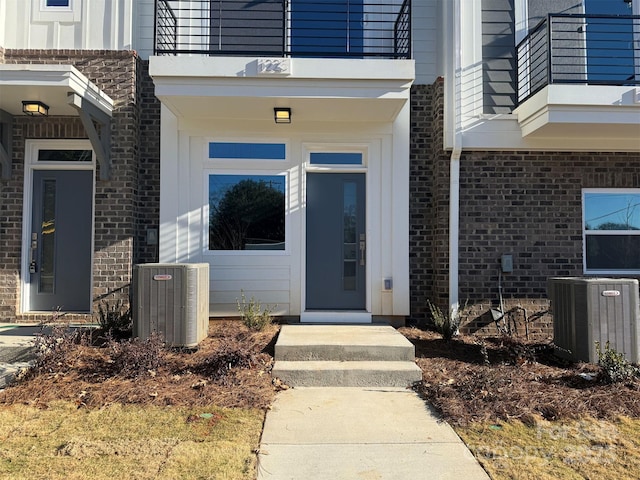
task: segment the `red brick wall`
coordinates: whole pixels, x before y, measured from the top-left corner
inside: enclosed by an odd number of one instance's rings
[[[94,312],[102,298],[113,296],[128,300],[132,264],[139,260],[150,261],[157,259],[157,248],[138,247],[142,237],[141,230],[151,226],[157,228],[159,177],[159,111],[149,87],[150,79],[141,77],[147,75],[146,63],[140,61],[134,52],[121,51],[51,50],[8,50],[4,52],[4,63],[63,64],[73,65],[115,101],[111,129],[111,174],[109,180],[103,181],[96,175],[94,256]],[[22,225],[22,202],[24,175],[24,144],[27,139],[51,139],[88,138],[77,117],[50,117],[43,119],[16,117],[13,135],[13,175],[10,181],[0,182],[0,210],[1,218],[0,243],[8,246],[0,251],[0,321],[41,321],[51,316],[19,315],[21,237]],[[94,320],[90,315],[74,315],[67,318],[80,321]],[[140,186],[144,189],[155,193],[141,193]]]
[[[426,322],[429,317],[428,300],[444,308],[448,305],[448,293],[449,171],[449,154],[443,150],[443,103],[444,99],[443,82],[439,79],[433,86],[417,85],[412,87],[411,96],[411,145],[410,168],[410,297],[411,319],[417,322]]]
[[[528,333],[530,338],[545,339],[552,336],[552,319],[546,293],[546,278],[553,276],[582,276],[582,188],[636,188],[640,186],[640,155],[636,153],[595,153],[463,151],[460,166],[459,296],[464,326],[463,331],[496,336],[499,326],[522,336]],[[439,81],[431,86],[413,86],[411,102],[412,127],[410,197],[410,258],[411,320],[420,323],[430,323],[427,299],[446,311],[448,302],[449,153],[442,150],[443,83]],[[499,279],[502,285],[505,321],[496,325],[489,311],[499,308]],[[513,254],[514,272],[499,276],[500,259],[503,254]]]
[[[461,160],[460,189],[460,300],[468,300],[471,307],[468,317],[471,322],[470,331],[495,332],[496,328],[488,314],[489,308],[499,306],[499,293],[498,289],[500,258],[502,254],[513,254],[514,272],[502,275],[503,297],[506,303],[505,312],[514,309],[513,316],[523,320],[522,307],[526,309],[530,323],[530,329],[544,336],[552,333],[552,325],[546,293],[547,278],[554,276],[579,276],[583,275],[582,240],[582,188],[631,188],[640,186],[640,156],[636,153],[486,152],[465,152]],[[524,332],[524,325],[520,325],[520,332]]]

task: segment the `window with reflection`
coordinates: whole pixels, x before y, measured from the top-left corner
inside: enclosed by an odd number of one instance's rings
[[[285,250],[285,201],[286,183],[284,175],[250,175],[210,174],[209,183],[209,250]]]
[[[613,190],[603,191],[585,191],[583,196],[584,218],[585,263],[587,272],[605,272],[609,271],[640,272],[640,189],[620,191]]]

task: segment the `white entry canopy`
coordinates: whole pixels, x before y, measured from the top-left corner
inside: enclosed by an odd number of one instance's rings
[[[73,66],[68,65],[1,64],[0,69],[0,123],[10,125],[3,129],[3,137],[0,146],[0,162],[3,178],[8,178],[11,168],[10,137],[12,116],[22,115],[22,101],[40,101],[49,107],[48,114],[52,116],[79,116],[91,141],[97,159],[101,166],[101,179],[108,179],[109,171],[110,122],[114,103],[112,99]],[[94,121],[100,125],[100,132],[95,128]]]
[[[156,96],[178,117],[189,118],[264,119],[270,122],[273,107],[287,107],[293,111],[294,122],[393,122],[409,97],[410,88],[415,76],[414,60],[366,59],[284,58],[216,57],[156,56],[150,58],[150,74],[154,80]]]

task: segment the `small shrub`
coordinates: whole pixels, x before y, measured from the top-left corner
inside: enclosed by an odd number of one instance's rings
[[[220,383],[225,384],[229,371],[235,368],[248,368],[257,363],[259,354],[254,345],[249,342],[236,338],[221,343],[214,353],[201,365],[199,372],[214,381]]]
[[[273,319],[272,313],[275,306],[267,306],[263,307],[260,302],[256,300],[253,296],[247,301],[244,291],[241,291],[241,299],[237,299],[237,307],[243,322],[249,329],[260,331],[272,323]]]
[[[627,361],[624,355],[611,348],[608,340],[605,345],[605,349],[603,352],[599,342],[595,342],[598,359],[598,363],[601,368],[601,374],[607,383],[617,383],[629,381],[640,375],[640,369]]]
[[[98,306],[98,322],[102,331],[106,334],[118,338],[127,338],[131,336],[132,330],[132,313],[130,307],[126,306],[120,298],[115,303],[111,304],[105,301]]]
[[[50,333],[43,333],[48,326],[44,325],[41,333],[36,335],[34,339],[35,355],[35,359],[32,368],[32,372],[45,373],[60,373],[67,372],[71,367],[76,356],[73,353],[77,351],[79,344],[88,344],[88,337],[85,331],[78,329],[71,329],[66,325],[52,325]]]
[[[453,336],[457,334],[461,320],[460,311],[456,312],[451,310],[445,315],[440,308],[429,301],[427,301],[428,305],[434,324],[436,331],[441,334],[445,341],[450,341]]]
[[[163,356],[165,349],[164,343],[160,335],[153,333],[147,338],[143,339],[137,338],[118,341],[112,338],[108,340],[109,357],[116,374],[128,378],[134,378],[149,374],[155,375],[157,368],[162,364]]]

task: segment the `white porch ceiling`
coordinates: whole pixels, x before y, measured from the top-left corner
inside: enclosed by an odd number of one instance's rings
[[[2,64],[0,68],[0,109],[14,115],[22,115],[22,100],[38,100],[49,106],[49,116],[78,116],[77,110],[69,104],[68,98],[69,94],[75,93],[110,117],[113,109],[113,100],[105,94],[74,67],[69,65]]]

